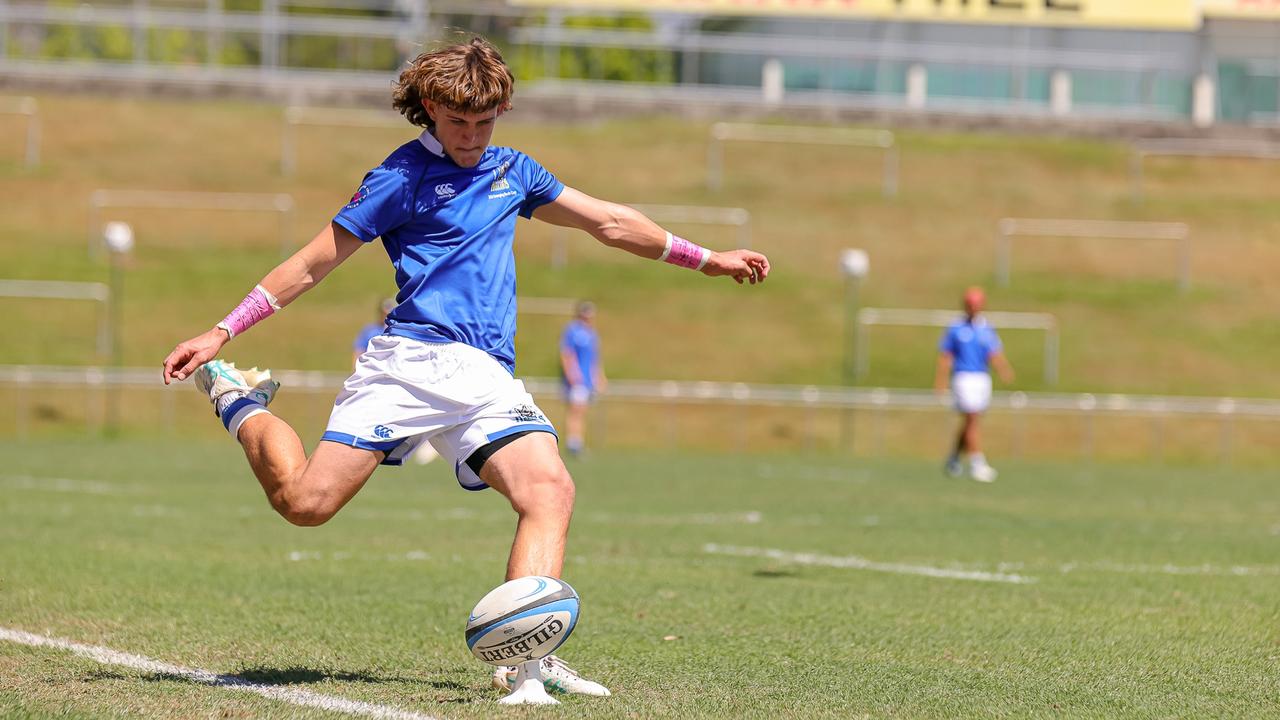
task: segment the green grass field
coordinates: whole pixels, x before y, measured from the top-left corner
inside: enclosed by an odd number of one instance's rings
[[[565,574],[584,597],[583,619],[562,656],[615,690],[612,699],[569,698],[559,709],[498,711],[485,667],[470,657],[461,638],[466,612],[500,579],[514,518],[499,495],[463,492],[441,465],[380,470],[363,492],[326,527],[300,530],[273,515],[232,441],[2,443],[0,455],[0,625],[288,688],[300,688],[448,718],[506,717],[905,717],[1275,717],[1280,711],[1274,668],[1280,655],[1280,505],[1274,499],[1278,473],[1005,463],[1001,480],[992,486],[944,479],[932,463],[846,460],[822,455],[743,458],[727,455],[605,452],[572,466],[580,494]],[[320,717],[323,713],[167,676],[92,662],[62,651],[0,642],[0,716]],[[925,576],[919,568],[1026,578],[1019,583]],[[785,553],[810,553],[808,565]],[[770,550],[777,558],[743,556]]]

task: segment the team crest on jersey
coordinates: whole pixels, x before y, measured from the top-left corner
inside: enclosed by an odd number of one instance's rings
[[[510,190],[510,184],[505,175],[510,166],[510,161],[504,161],[493,171],[494,175],[494,179],[491,185],[488,198],[493,199],[514,196],[515,192]]]
[[[357,207],[363,200],[367,198],[370,192],[368,186],[362,184],[355,193],[354,193],[346,207],[349,209]]]

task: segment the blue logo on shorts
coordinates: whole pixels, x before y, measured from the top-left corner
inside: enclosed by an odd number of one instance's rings
[[[392,431],[384,425],[377,425],[373,430],[373,434],[380,439],[389,439],[392,435]]]

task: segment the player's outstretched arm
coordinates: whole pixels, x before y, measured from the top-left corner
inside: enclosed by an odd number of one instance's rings
[[[1003,352],[995,352],[990,357],[991,364],[996,370],[998,375],[1003,383],[1008,384],[1012,384],[1015,380],[1015,372]]]
[[[305,246],[272,270],[238,307],[220,323],[206,332],[178,344],[164,361],[162,376],[165,384],[186,379],[197,368],[216,357],[221,348],[236,334],[288,304],[317,284],[330,272],[365,243],[340,226],[331,223]]]
[[[707,276],[730,276],[740,284],[762,282],[768,275],[771,266],[763,254],[747,250],[720,252],[707,251],[683,239],[673,238],[682,244],[672,250],[673,236],[634,208],[594,198],[567,186],[555,200],[534,210],[533,217],[555,225],[580,229],[590,234],[602,243],[650,259],[662,259],[698,270]],[[688,258],[688,263],[676,261]]]

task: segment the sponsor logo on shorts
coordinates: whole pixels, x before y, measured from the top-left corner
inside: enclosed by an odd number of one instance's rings
[[[514,407],[511,411],[513,418],[519,422],[533,422],[546,423],[547,419],[535,406],[528,404],[523,404]]]
[[[435,191],[438,197],[443,199],[453,197],[457,194],[452,183],[442,183],[435,186]]]
[[[380,439],[389,439],[392,435],[391,429],[383,425],[376,425],[373,430],[373,434]]]

